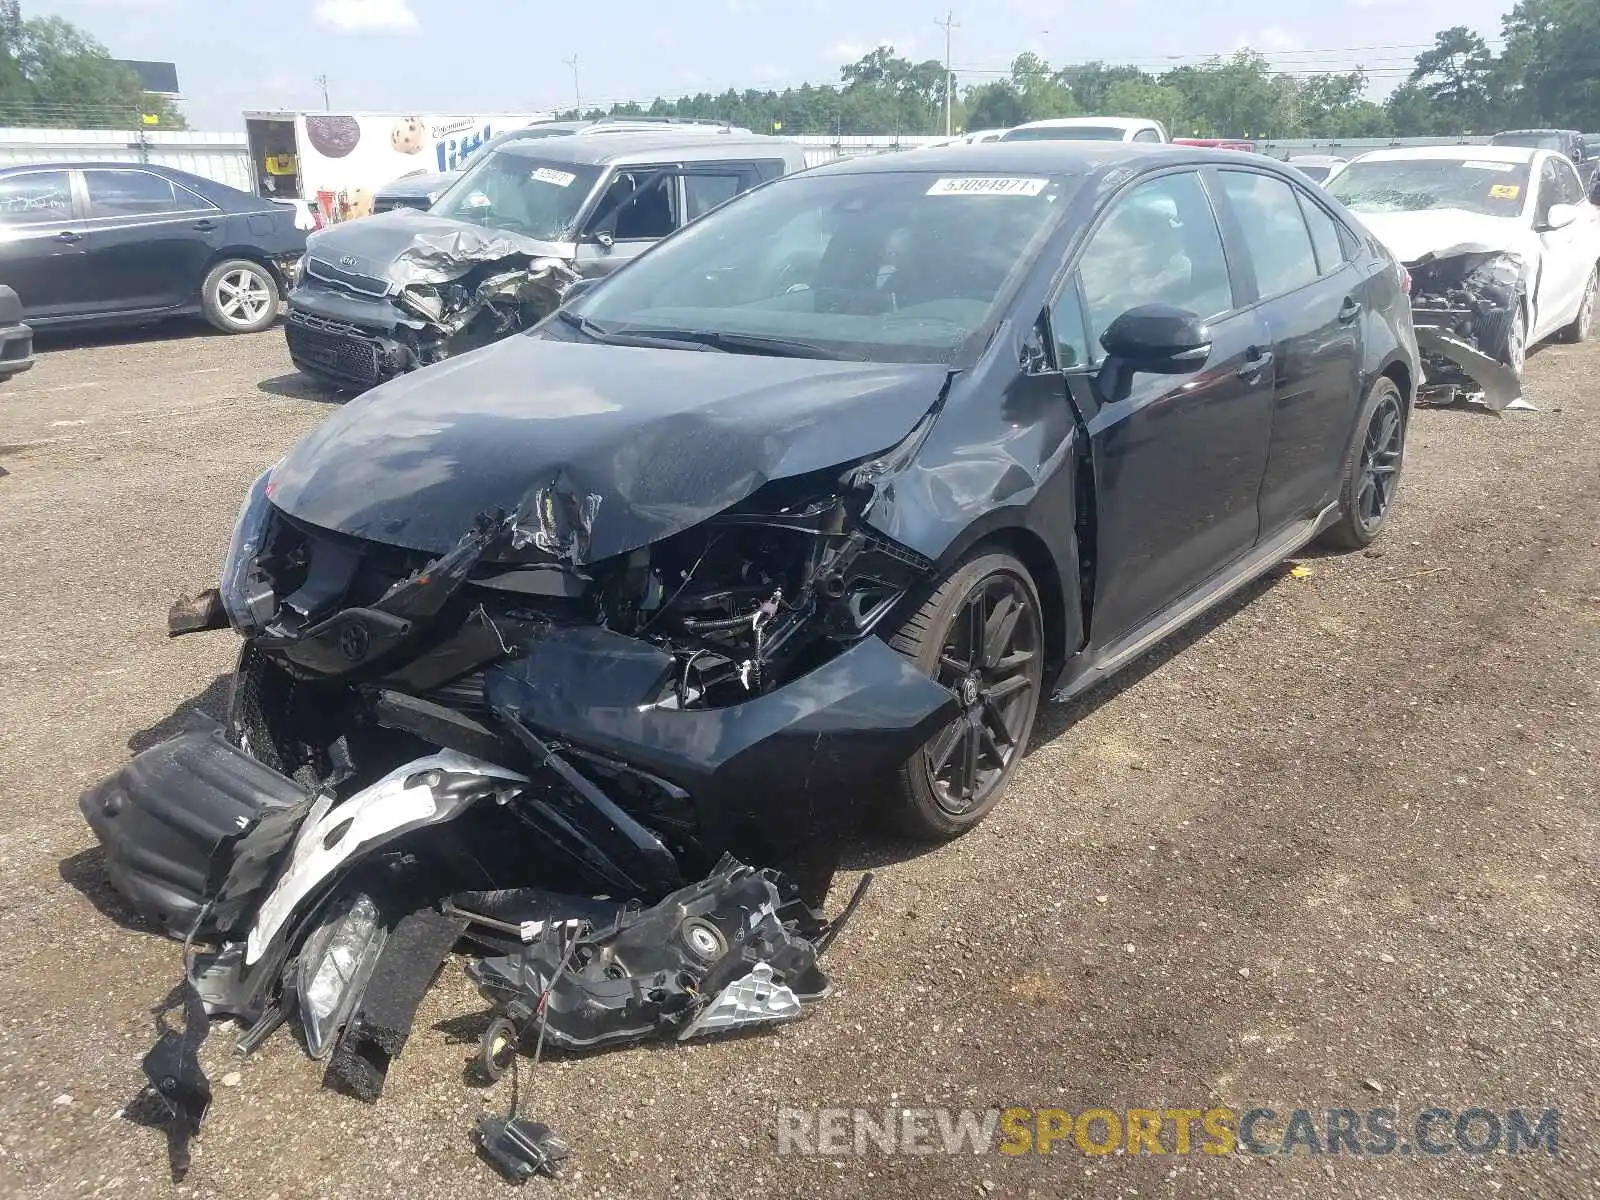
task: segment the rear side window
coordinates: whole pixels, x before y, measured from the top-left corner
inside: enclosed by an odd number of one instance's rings
[[[1136,142],[1157,143],[1161,141],[1160,137],[1155,130],[1149,129],[1140,129],[1135,135],[1133,139]]]
[[[745,190],[746,182],[741,173],[731,172],[726,174],[704,173],[693,173],[685,175],[685,220],[690,222]]]
[[[1337,222],[1306,195],[1297,194],[1315,252],[1318,269],[1321,275],[1329,275],[1339,270],[1345,262],[1345,254]]]
[[[180,203],[172,184],[164,178],[142,171],[86,170],[84,174],[89,198],[89,217],[94,218],[160,215],[191,207],[186,198]]]
[[[0,179],[0,222],[9,225],[31,224],[70,220],[73,214],[69,173],[65,171],[32,171]]]
[[[1254,264],[1259,293],[1262,298],[1278,295],[1310,284],[1320,275],[1309,231],[1292,185],[1260,173],[1227,170],[1220,172],[1224,190],[1236,212]]]
[[[1091,237],[1078,264],[1093,347],[1112,321],[1133,307],[1155,303],[1169,304],[1209,318],[1233,309],[1234,303],[1220,233],[1207,195],[1196,173],[1184,172],[1160,177],[1137,187],[1115,201],[1109,215]]]

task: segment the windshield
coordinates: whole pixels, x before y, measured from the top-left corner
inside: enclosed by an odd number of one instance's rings
[[[1563,140],[1559,135],[1528,133],[1526,134],[1505,134],[1495,135],[1491,140],[1491,145],[1535,148],[1560,152],[1564,150]]]
[[[999,305],[1034,257],[1079,180],[1068,177],[945,176],[917,172],[876,172],[861,174],[797,175],[751,192],[690,225],[575,301],[565,315],[592,336],[683,341],[748,352],[893,362],[949,362],[995,317]]]
[[[494,150],[471,164],[430,209],[431,213],[472,224],[519,233],[539,240],[560,241],[569,235],[588,196],[600,174],[600,167],[537,159],[507,147]]]
[[[1122,141],[1126,131],[1117,127],[1089,126],[1043,126],[1031,128],[1022,127],[1011,130],[1003,135],[1003,140],[1099,140]]]
[[[1355,213],[1375,214],[1438,209],[1453,209],[1500,217],[1520,216],[1529,183],[1530,166],[1524,163],[1439,158],[1355,162],[1344,167],[1326,186],[1328,191]]]

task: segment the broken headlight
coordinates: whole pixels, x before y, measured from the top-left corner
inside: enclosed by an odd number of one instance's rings
[[[307,1049],[313,1058],[321,1059],[328,1053],[359,1002],[386,940],[386,931],[380,922],[376,904],[366,894],[354,893],[341,900],[304,943],[298,962],[298,994]]]
[[[270,585],[260,574],[256,563],[268,529],[271,507],[269,496],[271,468],[256,479],[240,509],[224,564],[219,587],[222,602],[231,622],[240,633],[248,636],[262,629],[273,615],[276,601]]]

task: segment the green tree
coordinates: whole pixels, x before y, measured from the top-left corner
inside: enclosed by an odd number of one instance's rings
[[[1433,47],[1417,57],[1409,82],[1418,85],[1432,102],[1436,124],[1456,124],[1455,132],[1480,132],[1495,124],[1496,113],[1492,87],[1495,74],[1495,60],[1481,36],[1464,26],[1456,26],[1438,33]]]
[[[134,128],[140,126],[143,114],[155,114],[161,128],[184,128],[182,119],[170,102],[145,94],[135,73],[111,59],[104,46],[80,28],[59,17],[22,19],[17,0],[0,1],[0,124],[73,128]]]
[[[1522,0],[1502,22],[1506,46],[1498,64],[1497,81],[1503,91],[1508,114],[1517,124],[1600,130],[1600,6],[1592,0]]]
[[[1124,65],[1108,65],[1098,60],[1064,67],[1056,73],[1057,81],[1069,87],[1078,109],[1087,114],[1107,114],[1111,90],[1118,83],[1150,83],[1155,82],[1147,73],[1136,67]]]
[[[1160,121],[1171,136],[1182,136],[1187,122],[1186,98],[1183,92],[1174,87],[1163,85],[1147,79],[1142,81],[1125,78],[1111,84],[1102,103],[1095,110],[1102,115],[1143,117]]]
[[[1213,58],[1200,65],[1179,67],[1161,76],[1160,83],[1181,91],[1194,136],[1267,138],[1299,136],[1304,132],[1297,81],[1291,76],[1273,73],[1267,60],[1255,51],[1240,50],[1227,59]]]

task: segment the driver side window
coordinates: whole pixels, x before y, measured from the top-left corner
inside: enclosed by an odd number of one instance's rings
[[[661,239],[672,233],[679,223],[677,173],[660,169],[636,168],[618,172],[607,189],[589,223],[589,233],[608,233],[618,241],[638,239]]]
[[[1210,318],[1235,307],[1221,237],[1212,206],[1198,175],[1192,171],[1163,176],[1139,186],[1115,202],[1108,217],[1093,234],[1080,259],[1079,268],[1093,360],[1101,358],[1100,338],[1115,319],[1135,306],[1160,302]]]

